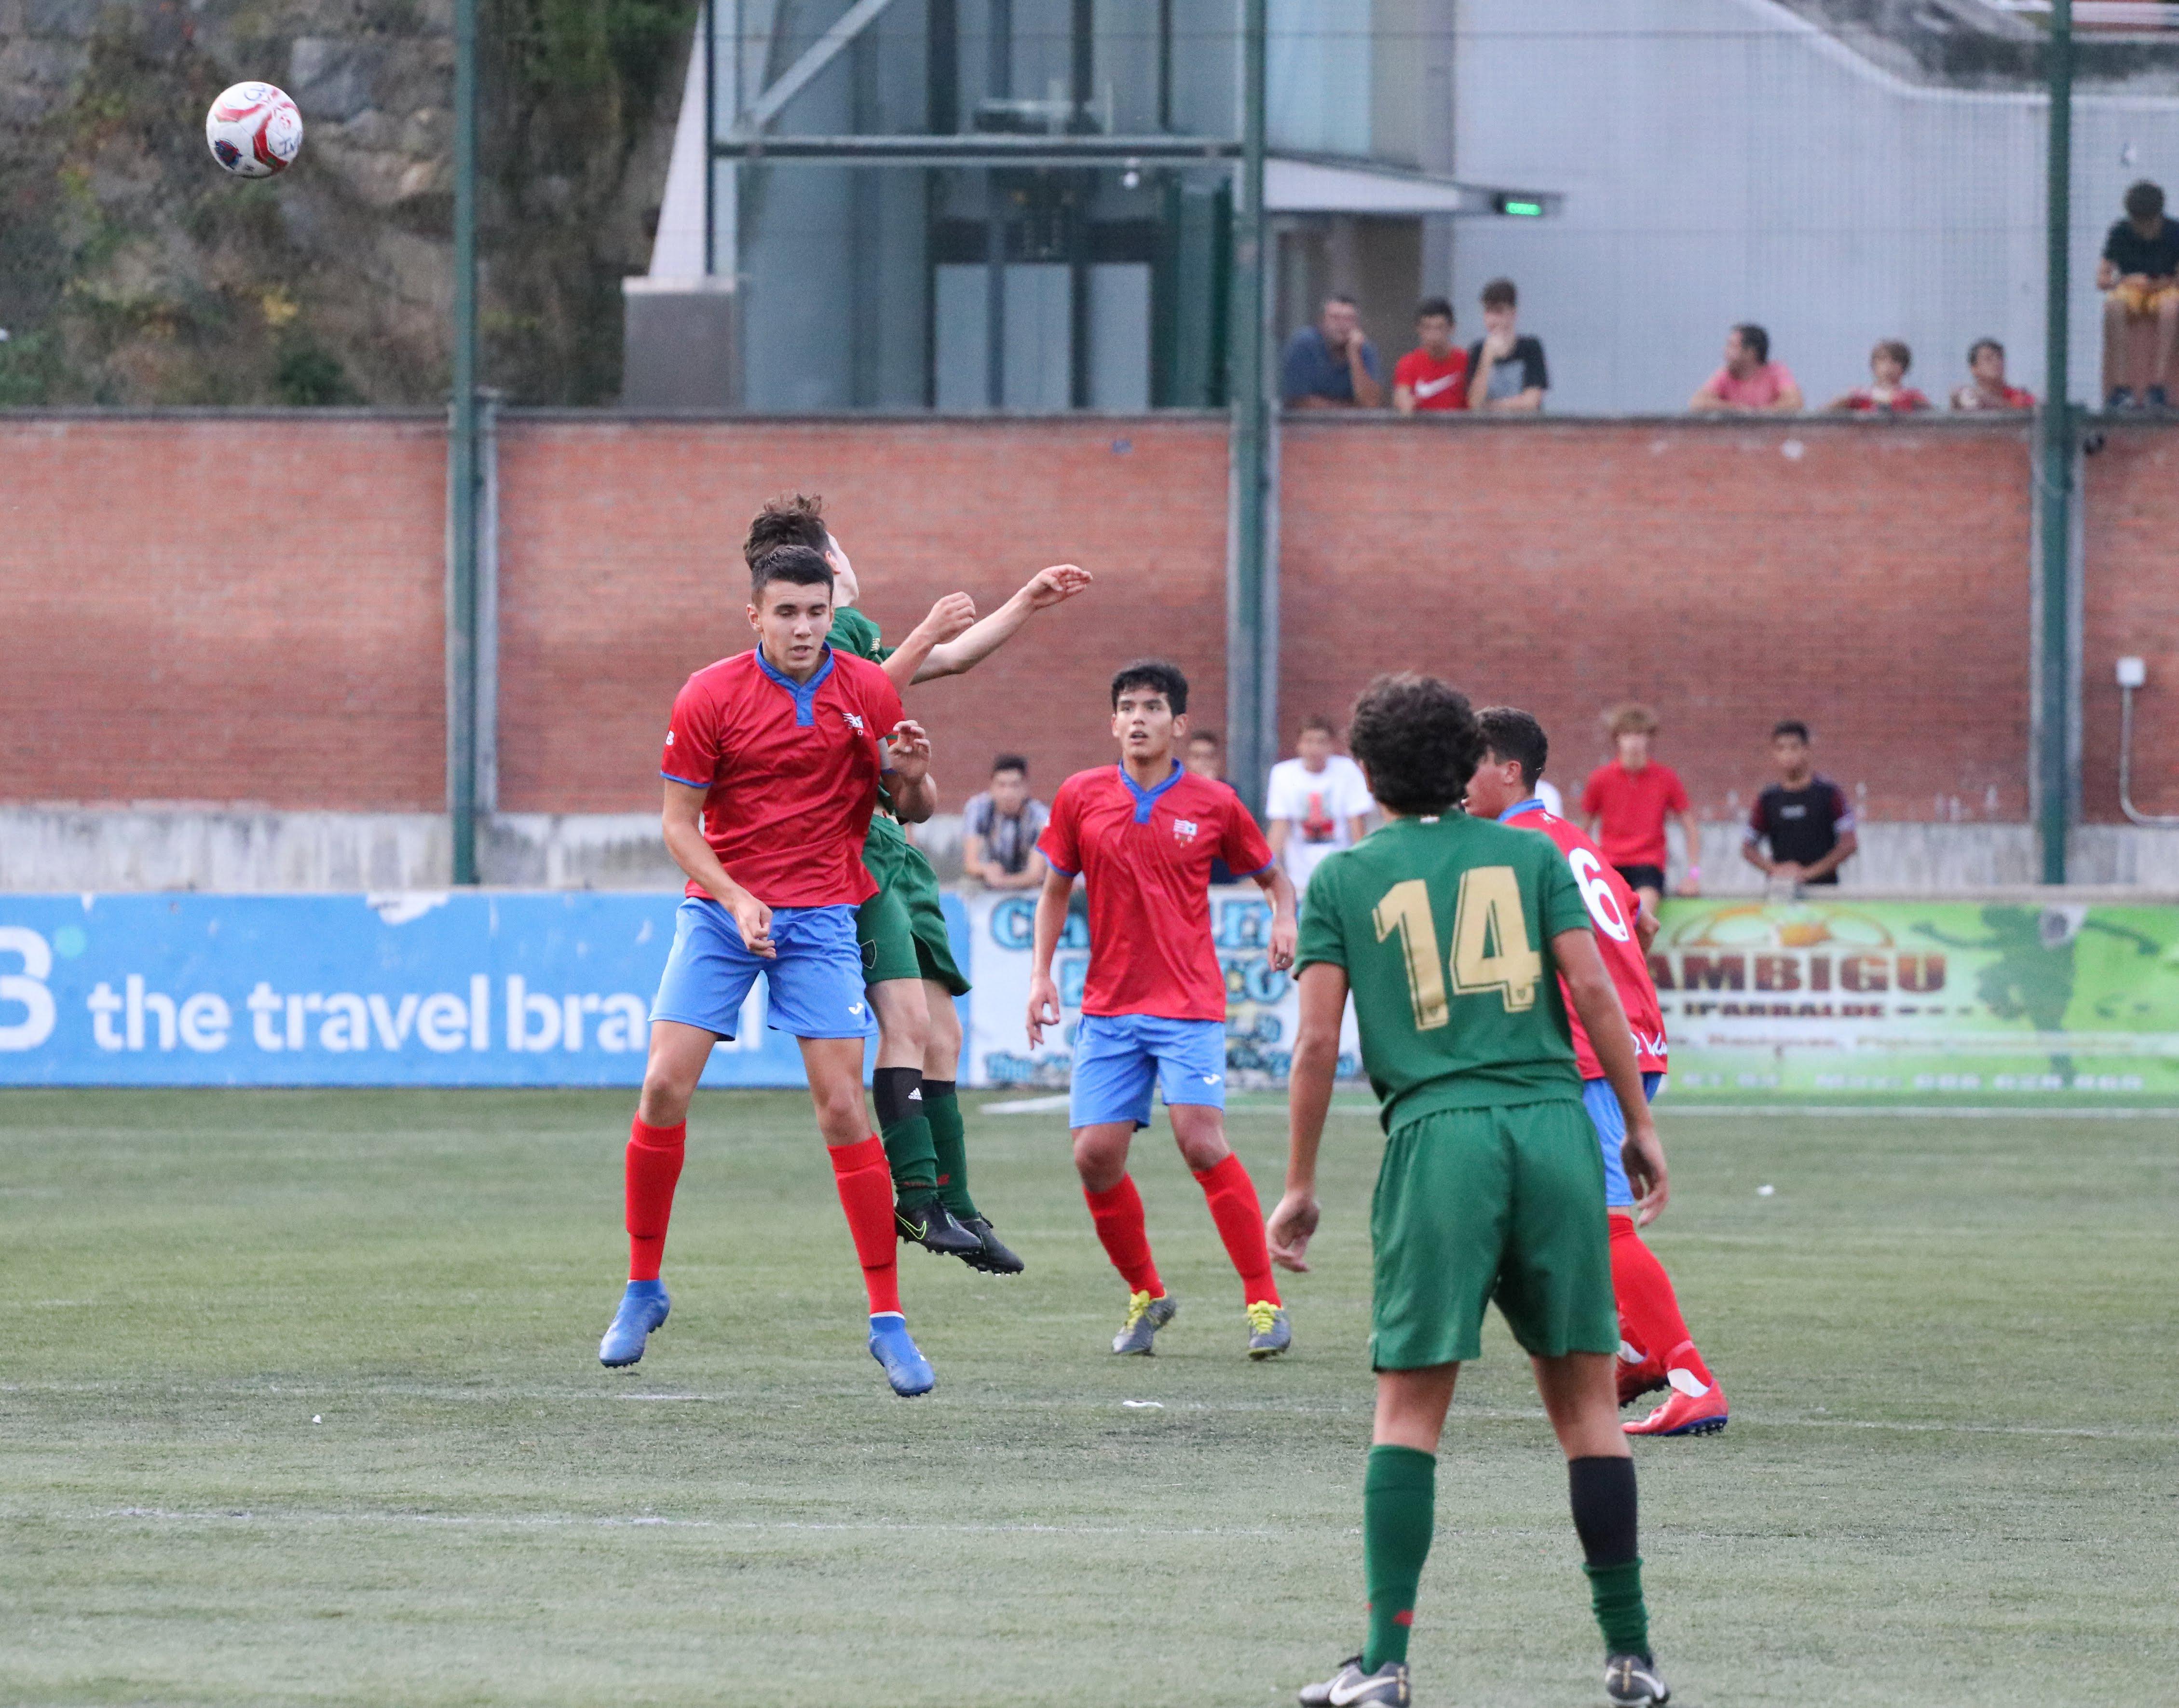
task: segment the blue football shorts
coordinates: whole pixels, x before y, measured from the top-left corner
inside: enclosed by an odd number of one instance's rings
[[[1624,1117],[1607,1079],[1584,1079],[1583,1101],[1601,1144],[1605,1178],[1607,1207],[1613,1209],[1630,1209],[1636,1201],[1626,1174],[1622,1151],[1626,1135]],[[1666,1076],[1659,1071],[1642,1074],[1645,1097],[1653,1101]]]
[[[1158,1085],[1167,1105],[1188,1104],[1225,1107],[1226,1030],[1223,1021],[1179,1019],[1145,1015],[1084,1015],[1078,1024],[1072,1063],[1069,1124],[1071,1128],[1129,1121],[1139,1128],[1149,1125],[1153,1082]]]
[[[684,898],[677,910],[674,941],[650,1013],[651,1021],[673,1021],[733,1038],[745,1001],[760,974],[767,980],[768,1026],[799,1038],[867,1037],[874,1028],[866,1001],[854,904],[773,909],[771,931],[777,956],[769,960],[749,953],[731,914],[714,899]]]

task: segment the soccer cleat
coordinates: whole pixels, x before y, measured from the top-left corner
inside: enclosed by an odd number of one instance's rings
[[[958,1254],[968,1266],[980,1271],[997,1275],[1021,1274],[1025,1266],[1022,1259],[999,1240],[988,1219],[978,1215],[958,1224],[980,1241],[978,1249]]]
[[[614,1369],[634,1365],[643,1357],[649,1335],[664,1324],[670,1312],[670,1298],[661,1281],[630,1282],[599,1348],[599,1358],[602,1365]]]
[[[1612,1708],[1660,1708],[1671,1700],[1671,1692],[1650,1656],[1622,1652],[1608,1657],[1604,1682],[1606,1697]]]
[[[1722,1431],[1729,1421],[1729,1409],[1721,1385],[1715,1383],[1692,1393],[1680,1384],[1693,1385],[1693,1379],[1684,1371],[1675,1371],[1671,1397],[1645,1419],[1622,1425],[1627,1435],[1652,1436],[1708,1435]]]
[[[1246,1305],[1244,1316],[1249,1332],[1247,1345],[1248,1355],[1255,1361],[1271,1358],[1287,1350],[1293,1342],[1289,1321],[1282,1307],[1267,1301],[1257,1301]]]
[[[872,1356],[880,1363],[894,1392],[905,1398],[929,1393],[936,1385],[935,1371],[909,1334],[903,1317],[891,1312],[870,1316],[869,1346]]]
[[[1155,1333],[1172,1321],[1177,1310],[1177,1303],[1168,1295],[1153,1296],[1145,1291],[1131,1293],[1128,1313],[1120,1332],[1115,1337],[1111,1348],[1115,1354],[1153,1355]]]
[[[964,1257],[982,1251],[982,1241],[958,1222],[935,1193],[925,1193],[902,1201],[896,1206],[896,1225],[900,1238],[936,1253]]]
[[[1356,1708],[1356,1705],[1390,1705],[1390,1708],[1404,1708],[1410,1703],[1409,1670],[1405,1662],[1389,1661],[1373,1673],[1363,1671],[1363,1656],[1357,1655],[1345,1661],[1330,1680],[1304,1687],[1298,1694],[1303,1708]]]

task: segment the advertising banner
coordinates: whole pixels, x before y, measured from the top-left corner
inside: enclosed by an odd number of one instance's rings
[[[1988,1103],[2036,1101],[2138,1106],[2179,1103],[2179,909],[2169,906],[1857,900],[1844,895],[1787,903],[1718,900],[1668,900],[1650,958],[1671,1042],[1670,1094],[1675,1101],[1814,1101]]]

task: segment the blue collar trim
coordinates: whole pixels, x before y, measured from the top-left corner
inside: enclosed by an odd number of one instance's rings
[[[1133,822],[1148,823],[1159,799],[1179,781],[1185,771],[1177,758],[1172,762],[1172,772],[1165,780],[1151,788],[1145,789],[1137,783],[1122,764],[1117,767],[1121,780],[1134,797]]]
[[[829,642],[823,647],[823,662],[807,682],[799,684],[772,666],[759,647],[755,656],[760,670],[775,683],[788,691],[794,702],[797,727],[814,726],[814,700],[818,690],[832,673],[836,660]]]
[[[1531,812],[1545,810],[1545,802],[1540,797],[1532,796],[1509,807],[1499,815],[1497,821],[1502,823],[1509,822],[1517,817]]]

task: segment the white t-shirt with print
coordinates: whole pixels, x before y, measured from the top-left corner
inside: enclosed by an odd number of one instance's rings
[[[1367,816],[1375,807],[1360,766],[1349,756],[1330,755],[1322,772],[1311,772],[1299,757],[1280,761],[1271,771],[1265,810],[1267,820],[1287,820],[1291,826],[1284,851],[1285,869],[1298,891],[1305,891],[1311,872],[1326,854],[1350,846],[1349,821]]]

